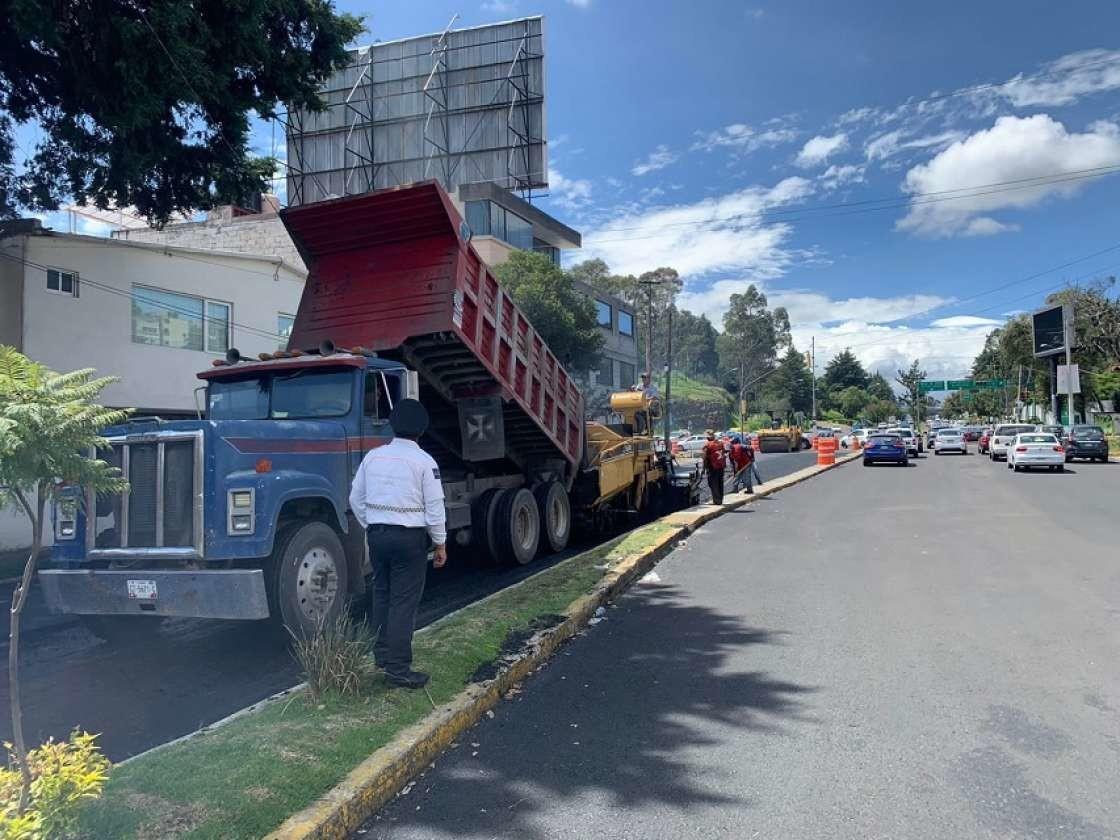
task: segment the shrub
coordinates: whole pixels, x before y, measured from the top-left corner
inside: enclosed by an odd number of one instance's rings
[[[337,618],[322,625],[318,632],[308,637],[303,637],[293,634],[293,654],[304,673],[310,697],[315,701],[326,694],[357,695],[373,675],[372,637],[364,621],[356,621],[345,609]]]
[[[95,742],[97,736],[75,730],[67,741],[56,742],[52,739],[28,753],[28,764],[32,777],[29,805],[25,813],[19,814],[21,775],[11,759],[7,768],[0,768],[0,840],[52,840],[71,836],[76,828],[78,813],[83,804],[100,796],[108,776],[110,763],[101,753]],[[4,744],[10,752],[11,744]]]

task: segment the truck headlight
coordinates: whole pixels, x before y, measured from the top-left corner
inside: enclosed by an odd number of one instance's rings
[[[253,533],[255,529],[255,492],[253,488],[229,490],[227,500],[227,531],[229,535],[248,535]]]
[[[55,514],[56,526],[56,539],[61,540],[74,539],[76,532],[77,498],[72,497],[63,497],[57,502]]]

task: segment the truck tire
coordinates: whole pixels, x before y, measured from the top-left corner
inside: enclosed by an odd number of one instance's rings
[[[496,512],[496,541],[499,557],[506,562],[521,565],[528,564],[536,555],[540,537],[540,516],[536,500],[531,492],[525,488],[503,491]]]
[[[505,491],[499,488],[493,488],[483,492],[472,504],[472,540],[474,548],[473,564],[479,566],[493,565],[497,560],[499,554],[496,539],[496,513],[500,501],[499,496]]]
[[[118,646],[134,644],[142,642],[146,643],[164,621],[165,616],[138,615],[79,615],[79,620],[88,632],[111,645]]]
[[[570,538],[572,523],[570,500],[564,487],[559,481],[550,481],[536,488],[534,493],[540,517],[542,536],[540,547],[542,551],[560,552],[565,548]]]
[[[270,613],[292,633],[303,638],[313,635],[325,624],[335,619],[345,608],[348,592],[348,570],[343,546],[334,529],[320,521],[311,520],[291,524],[278,536],[273,554],[271,585],[269,589]]]

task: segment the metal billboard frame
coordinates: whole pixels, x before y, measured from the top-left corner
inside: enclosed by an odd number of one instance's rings
[[[478,26],[453,29],[455,17],[442,32],[382,42],[350,51],[353,61],[330,77],[319,93],[327,103],[328,127],[322,127],[322,113],[290,108],[276,117],[284,128],[288,155],[287,204],[296,205],[337,195],[358,193],[435,177],[451,192],[466,183],[494,182],[531,200],[533,189],[547,189],[547,142],[545,138],[544,20],[538,15]],[[397,153],[378,148],[377,129],[392,125],[401,126]],[[320,155],[318,167],[310,158],[308,144]],[[342,135],[341,150],[327,145]],[[454,54],[461,53],[466,62],[455,63]],[[323,167],[323,155],[337,161]],[[474,148],[482,131],[483,147]],[[495,30],[489,41],[484,34],[487,29]],[[402,54],[390,56],[395,46]]]
[[[1074,321],[1073,305],[1069,304],[1058,304],[1040,308],[1031,313],[1032,341],[1032,353],[1035,358],[1044,358],[1066,353],[1067,347],[1072,351],[1071,336],[1071,331]],[[1041,353],[1037,352],[1037,341],[1035,329],[1036,316],[1061,309],[1062,315],[1062,341],[1061,345]]]

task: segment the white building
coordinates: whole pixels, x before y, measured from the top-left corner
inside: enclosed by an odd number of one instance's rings
[[[13,346],[31,358],[59,372],[88,367],[121,380],[102,392],[105,405],[136,409],[137,414],[170,417],[195,417],[197,374],[234,346],[247,356],[284,346],[303,288],[306,271],[281,258],[133,242],[57,232],[43,228],[37,219],[0,224],[0,344]],[[0,550],[28,544],[26,524],[0,513]]]

